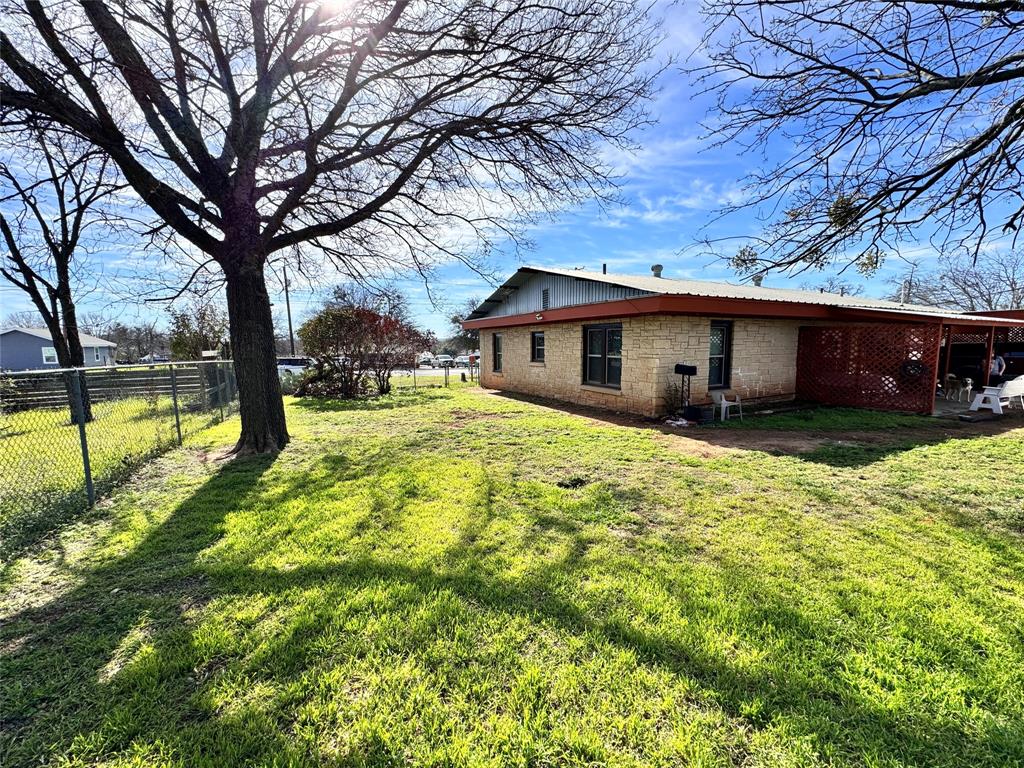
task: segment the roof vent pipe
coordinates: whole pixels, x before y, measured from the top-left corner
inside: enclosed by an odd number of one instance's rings
[[[751,278],[752,282],[755,287],[761,287],[763,279],[763,275],[757,274]]]
[[[607,274],[607,265],[606,263],[602,263],[602,274]]]
[[[651,270],[654,277],[660,278],[662,277],[663,265],[659,264],[655,264],[651,266]]]

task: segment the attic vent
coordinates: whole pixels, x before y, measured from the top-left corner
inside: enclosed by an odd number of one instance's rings
[[[550,298],[549,289],[546,288],[542,290],[542,310],[546,310],[549,309],[550,302]]]

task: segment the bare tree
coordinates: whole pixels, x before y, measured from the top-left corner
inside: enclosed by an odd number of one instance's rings
[[[479,349],[479,331],[474,329],[467,330],[462,326],[463,321],[480,305],[481,301],[476,297],[471,297],[462,302],[461,307],[450,315],[448,321],[450,336],[443,341],[443,347],[445,354],[458,355],[466,351],[473,351]]]
[[[87,333],[101,337],[116,344],[118,362],[136,363],[146,356],[156,353],[169,353],[169,344],[167,335],[160,327],[160,321],[154,318],[140,319],[133,322],[125,322],[107,317],[101,314],[91,313],[79,316],[79,327]]]
[[[84,350],[80,339],[74,291],[74,271],[80,262],[92,229],[103,223],[102,203],[117,189],[108,159],[102,152],[74,137],[57,131],[46,132],[34,127],[11,138],[30,150],[21,154],[21,167],[0,161],[0,178],[4,183],[4,192],[0,200],[0,226],[5,252],[0,262],[0,275],[27,294],[51,337],[59,366],[64,368],[85,366]],[[91,420],[91,407],[85,397],[85,417]]]
[[[435,259],[459,259],[471,265],[498,238],[515,237],[519,224],[537,212],[604,191],[608,170],[598,149],[604,142],[620,143],[647,118],[643,108],[658,72],[648,64],[658,38],[645,8],[627,0],[569,0],[553,3],[489,0],[291,2],[114,0],[106,3],[57,0],[9,8],[7,34],[0,34],[0,102],[5,123],[41,114],[68,127],[106,151],[170,237],[204,262],[214,262],[224,274],[241,411],[240,451],[277,450],[289,441],[275,364],[273,323],[264,271],[268,258],[283,251],[292,259],[329,257],[352,280],[386,271],[428,273]],[[126,118],[112,117],[113,104],[131,107]]]
[[[981,253],[976,260],[965,256],[942,259],[935,269],[909,271],[893,280],[892,299],[973,312],[1024,308],[1024,254],[1018,252],[996,252]]]
[[[10,313],[5,316],[3,328],[24,327],[35,327],[42,321],[37,312],[30,310],[23,310]]]
[[[786,155],[751,175],[745,205],[763,211],[771,223],[762,236],[746,244],[733,261],[741,271],[756,272],[771,268],[800,269],[838,259],[871,274],[911,231],[938,229],[933,242],[947,253],[964,249],[976,256],[991,230],[1016,234],[1024,214],[1021,168],[1024,150],[1024,3],[999,0],[915,0],[906,3],[858,0],[705,0],[702,10],[707,21],[703,61],[693,68],[699,81],[719,98],[710,128],[720,142]]]
[[[803,283],[800,286],[801,290],[813,291],[817,290],[823,293],[834,294],[842,296],[859,296],[863,294],[865,289],[862,284],[857,284],[839,277],[831,276],[819,281]]]

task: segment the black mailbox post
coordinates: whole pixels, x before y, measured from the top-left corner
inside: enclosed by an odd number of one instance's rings
[[[681,388],[681,399],[680,408],[685,419],[691,422],[700,422],[702,418],[701,409],[690,405],[691,389],[691,377],[697,375],[698,371],[697,367],[693,365],[689,365],[680,363],[675,365],[675,373],[682,377]]]

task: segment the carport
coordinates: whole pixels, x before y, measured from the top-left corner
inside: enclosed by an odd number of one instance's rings
[[[904,322],[857,322],[812,325],[801,328],[798,349],[797,398],[832,405],[929,414],[933,412],[936,391],[951,373],[960,378],[969,378],[975,388],[987,387],[992,358],[998,353],[1009,355],[1007,376],[1024,375],[1024,311],[983,315],[956,314],[954,321],[913,322],[924,317],[907,317]]]

